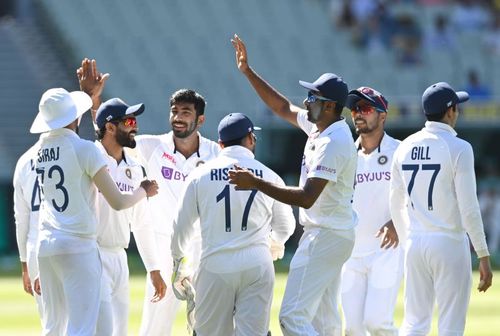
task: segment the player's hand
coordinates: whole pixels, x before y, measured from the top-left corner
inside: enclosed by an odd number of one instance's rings
[[[77,75],[79,82],[80,90],[88,94],[92,98],[93,106],[93,110],[97,109],[100,104],[102,92],[104,88],[106,82],[110,75],[107,73],[104,74],[98,71],[95,59],[90,60],[86,58],[82,60],[81,67],[77,69]],[[95,115],[93,115],[93,120],[95,120]]]
[[[381,241],[382,239],[380,247],[384,249],[395,248],[399,245],[399,240],[397,232],[391,219],[390,221],[383,225],[379,230],[376,235],[377,238],[382,236]]]
[[[486,292],[488,288],[492,285],[492,280],[493,274],[492,274],[490,262],[489,257],[483,257],[479,259],[479,265],[480,281],[477,288],[479,292]]]
[[[284,255],[285,247],[283,243],[278,242],[271,238],[270,241],[270,249],[273,261],[275,261],[279,259],[282,259]]]
[[[228,174],[229,178],[229,183],[235,185],[235,190],[241,190],[256,189],[257,178],[252,172],[237,165],[235,165],[233,169],[229,170]]]
[[[36,294],[41,295],[41,290],[40,281],[39,277],[36,277],[34,281],[34,287],[33,289]]]
[[[186,285],[187,283],[191,284],[190,280],[191,274],[191,267],[186,257],[182,257],[182,258],[174,260],[174,264],[171,282],[172,282],[172,288],[175,295],[179,300],[187,300],[188,290]]]
[[[28,272],[24,272],[23,270],[22,275],[23,286],[25,291],[25,292],[33,296],[33,291],[30,278]]]
[[[237,66],[240,71],[240,72],[245,73],[249,68],[246,48],[245,45],[241,39],[235,33],[234,36],[231,40],[231,42],[235,50],[236,62]]]
[[[157,193],[158,195],[158,190],[159,188],[156,181],[154,180],[143,180],[140,185],[146,192],[148,198],[156,195]]]
[[[154,303],[159,301],[164,298],[165,294],[166,294],[167,286],[162,277],[159,270],[154,270],[150,272],[150,276],[152,284],[155,289],[155,291],[154,295],[150,301]]]

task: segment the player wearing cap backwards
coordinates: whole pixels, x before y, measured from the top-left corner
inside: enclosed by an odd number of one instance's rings
[[[172,256],[175,261],[173,282],[176,289],[184,290],[182,281],[190,275],[185,272],[183,260],[194,233],[197,219],[201,228],[202,251],[201,260],[195,285],[196,293],[195,331],[198,336],[225,335],[267,335],[274,283],[274,273],[272,261],[283,256],[285,242],[294,231],[295,221],[291,207],[279,202],[256,190],[236,190],[228,182],[228,170],[237,165],[249,169],[262,179],[277,185],[284,185],[283,181],[277,174],[254,158],[254,152],[256,144],[255,128],[249,118],[240,113],[233,113],[224,117],[218,125],[219,141],[222,150],[217,158],[208,162],[193,172],[189,177],[185,191],[181,195],[172,238]]]
[[[423,129],[411,135],[401,143],[394,155],[390,193],[390,202],[392,217],[399,235],[407,236],[405,251],[405,314],[403,324],[400,331],[400,335],[424,335],[429,333],[435,299],[438,307],[438,335],[463,335],[472,282],[471,263],[468,235],[479,258],[480,281],[478,287],[478,291],[486,291],[492,284],[492,275],[488,251],[476,191],[473,150],[469,143],[456,137],[455,127],[459,113],[458,104],[468,100],[468,94],[464,92],[455,92],[448,83],[441,82],[427,87],[422,97],[423,110],[427,120]]]
[[[76,132],[82,115],[93,105],[91,99],[86,93],[79,91],[69,93],[61,88],[47,90],[42,96],[39,106],[39,112],[30,129],[31,133],[43,133],[35,165],[35,170],[42,195],[39,216],[40,229],[38,243],[38,259],[43,311],[43,335],[92,335],[95,331],[99,305],[101,273],[101,264],[96,243],[97,220],[95,214],[96,186],[113,208],[117,210],[128,208],[146,197],[156,195],[158,187],[155,182],[146,180],[141,183],[141,187],[128,194],[122,194],[107,171],[106,163],[95,144],[80,138]]]
[[[180,192],[183,188],[187,177],[194,168],[217,156],[219,149],[218,144],[202,136],[198,131],[205,121],[205,99],[198,93],[187,88],[174,92],[170,98],[170,116],[169,121],[173,131],[159,135],[140,135],[135,138],[137,145],[132,153],[145,168],[149,177],[158,181],[159,189],[159,194],[148,202],[150,207],[160,262],[160,269],[163,279],[170,279],[171,275],[173,262],[170,251],[170,245],[175,213],[170,210],[176,208]],[[144,336],[170,335],[180,303],[169,285],[164,299],[158,302],[151,302],[151,297],[156,293],[151,281],[147,280],[140,334]],[[89,93],[93,101],[93,109],[97,109],[100,103],[100,94],[109,75],[100,73],[97,69],[95,60],[84,59],[81,67],[77,71],[82,90]],[[199,261],[200,245],[200,237],[198,232],[197,237],[198,242],[191,245],[193,249],[190,260],[191,265],[195,270]]]
[[[352,336],[365,335],[369,331],[371,335],[385,336],[397,335],[398,331],[393,322],[393,315],[403,272],[403,255],[398,245],[398,237],[391,219],[389,203],[389,195],[390,175],[392,159],[399,142],[383,131],[388,109],[388,102],[380,92],[368,87],[361,87],[349,92],[345,106],[350,109],[355,131],[359,136],[355,143],[358,149],[358,159],[356,177],[356,185],[353,201],[353,207],[357,213],[359,222],[355,229],[356,237],[352,255],[343,267],[341,284],[342,304],[345,321],[345,333]]]
[[[341,115],[348,93],[348,88],[341,78],[334,74],[326,73],[322,75],[313,83],[299,81],[301,85],[309,90],[308,95],[304,102],[305,109],[294,105],[266,82],[248,65],[246,47],[236,34],[232,42],[236,52],[236,61],[239,69],[246,77],[255,90],[272,111],[305,132],[309,138],[305,146],[299,186],[291,187],[274,184],[244,169],[233,170],[229,172],[230,181],[240,188],[256,189],[284,203],[299,206],[300,222],[305,228],[292,261],[280,313],[280,324],[284,335],[341,335],[341,321],[337,306],[337,299],[342,265],[350,256],[354,242],[354,227],[356,223],[356,216],[352,209],[352,201],[357,158],[356,150],[350,129]]]
[[[99,195],[97,214],[99,223],[97,237],[103,269],[99,316],[95,335],[127,335],[129,304],[129,274],[126,253],[124,249],[128,247],[130,239],[130,231],[133,231],[138,249],[156,293],[151,300],[155,302],[161,300],[165,294],[166,285],[160,274],[156,243],[147,200],[143,200],[131,208],[125,210],[117,211],[111,208],[102,195]],[[108,170],[120,190],[124,193],[130,193],[140,186],[141,181],[145,179],[144,169],[128,155],[124,152],[124,148],[132,148],[136,146],[135,137],[137,130],[136,117],[144,112],[144,103],[130,106],[118,98],[113,98],[103,103],[97,111],[96,120],[98,141],[96,143],[106,161]]]
[[[17,162],[13,178],[14,194],[14,215],[16,227],[16,236],[22,269],[22,278],[24,290],[35,298],[40,318],[42,313],[41,298],[39,295],[34,295],[35,280],[38,276],[38,266],[36,258],[36,247],[38,235],[38,216],[41,199],[40,191],[35,170],[35,161],[40,145],[40,141],[38,141],[20,157]]]

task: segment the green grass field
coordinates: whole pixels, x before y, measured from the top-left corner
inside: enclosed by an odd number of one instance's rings
[[[0,335],[39,335],[40,329],[33,298],[23,292],[20,278],[8,277],[1,277],[0,282]],[[465,334],[473,336],[491,336],[500,334],[500,285],[495,281],[500,279],[500,270],[494,274],[494,284],[486,293],[479,293],[474,288],[472,293]],[[131,301],[129,325],[129,335],[137,335],[139,327],[144,289],[144,277],[135,275],[131,279]],[[274,299],[271,316],[271,330],[274,335],[281,335],[278,323],[279,306],[283,295],[286,279],[286,274],[278,274],[275,289]],[[184,311],[182,309],[178,315],[173,333],[176,336],[186,335]],[[398,327],[402,319],[402,297],[401,293],[397,303],[396,320]],[[434,319],[431,335],[437,335],[436,319]],[[478,274],[474,273],[474,287],[478,281]]]

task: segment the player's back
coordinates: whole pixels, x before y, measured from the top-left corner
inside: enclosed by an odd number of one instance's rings
[[[36,170],[42,193],[42,204],[40,210],[40,221],[42,228],[85,238],[94,238],[96,231],[96,220],[94,212],[96,190],[92,180],[97,171],[105,165],[102,157],[97,148],[92,142],[80,139],[73,131],[66,129],[59,129],[49,133],[42,141],[36,164]]]
[[[414,233],[431,231],[452,233],[462,233],[463,229],[457,200],[455,180],[457,172],[457,162],[464,151],[471,151],[470,145],[463,140],[455,137],[455,133],[450,131],[451,127],[437,122],[427,122],[425,128],[409,137],[402,142],[396,153],[395,162],[406,187],[408,200],[408,211],[410,222],[409,231]]]
[[[215,159],[208,162],[198,170],[193,180],[196,195],[202,235],[202,259],[210,255],[223,251],[228,252],[240,250],[253,246],[263,246],[267,248],[273,214],[273,206],[276,201],[261,192],[254,190],[235,190],[234,186],[228,183],[228,172],[236,164],[251,171],[257,176],[274,183],[284,184],[278,175],[261,163],[249,156],[241,155],[243,151],[251,152],[240,146],[232,146],[227,148]],[[282,214],[274,214],[279,217]]]

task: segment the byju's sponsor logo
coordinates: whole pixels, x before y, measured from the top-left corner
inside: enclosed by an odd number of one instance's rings
[[[161,169],[162,175],[165,179],[170,180],[176,180],[185,181],[185,180],[188,175],[181,172],[173,169],[174,168],[164,167],[164,165]]]

